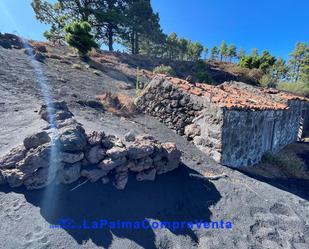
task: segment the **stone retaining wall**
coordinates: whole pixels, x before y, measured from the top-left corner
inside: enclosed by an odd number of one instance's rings
[[[200,149],[220,162],[221,156],[221,130],[223,123],[223,113],[221,108],[197,96],[182,91],[176,86],[170,83],[169,80],[164,77],[155,77],[142,92],[135,102],[137,106],[140,110],[149,114],[155,117],[165,124],[170,128],[175,130],[178,134],[184,136],[195,144]]]
[[[136,104],[139,109],[157,118],[166,125],[193,142],[198,148],[225,166],[235,167],[253,165],[259,163],[264,153],[268,151],[276,152],[291,143],[296,142],[299,134],[302,113],[307,102],[299,98],[288,95],[275,90],[269,93],[265,90],[247,85],[243,83],[234,82],[234,88],[230,85],[215,87],[191,84],[182,80],[160,75],[152,80],[136,100]],[[233,91],[232,95],[227,91]]]
[[[198,116],[203,108],[203,103],[200,98],[193,98],[186,94],[182,92],[177,88],[165,81],[160,78],[156,78],[142,91],[146,93],[137,98],[136,103],[139,109],[150,114],[166,124],[170,128],[175,129],[178,134],[184,135],[185,129],[187,125],[191,124],[193,119]]]
[[[40,111],[40,116],[50,124],[46,129],[24,139],[23,144],[14,148],[6,155],[0,159],[0,184],[8,184],[12,187],[18,187],[24,185],[28,189],[36,189],[44,187],[53,182],[67,184],[73,183],[82,177],[92,182],[100,180],[106,184],[111,178],[116,188],[120,189],[124,189],[127,183],[129,171],[135,173],[137,180],[155,180],[156,175],[165,173],[177,168],[180,162],[180,158],[181,154],[174,143],[160,143],[150,136],[145,134],[134,137],[130,136],[129,141],[123,141],[112,135],[107,135],[101,131],[96,131],[86,134],[81,124],[76,121],[64,102],[56,102],[51,104],[51,107],[43,106]]]

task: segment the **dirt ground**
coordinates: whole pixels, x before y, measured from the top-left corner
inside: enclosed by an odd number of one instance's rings
[[[0,49],[0,156],[4,155],[9,149],[22,142],[24,137],[47,125],[39,117],[37,112],[44,99],[38,77],[49,86],[50,98],[67,102],[76,119],[84,125],[87,130],[102,130],[122,137],[129,131],[139,134],[145,132],[154,135],[159,141],[174,141],[183,153],[182,159],[183,163],[180,168],[163,176],[159,176],[155,182],[138,182],[132,179],[124,191],[115,190],[111,183],[104,185],[100,183],[92,184],[88,183],[72,191],[77,183],[66,186],[50,187],[42,190],[28,191],[23,188],[10,189],[6,186],[0,186],[0,248],[132,248],[198,248],[202,249],[227,248],[276,248],[293,249],[308,248],[309,240],[309,183],[305,181],[273,180],[256,177],[219,165],[181,137],[154,119],[146,115],[139,115],[131,119],[124,119],[108,113],[78,104],[79,100],[92,99],[96,95],[106,91],[122,92],[134,96],[135,90],[123,90],[120,86],[124,84],[123,80],[108,73],[94,74],[92,69],[84,67],[78,69],[54,59],[48,58],[35,71],[31,62],[22,50]],[[105,219],[114,220],[142,220],[146,218],[155,221],[177,220],[184,221],[207,220],[205,221],[230,220],[233,225],[233,229],[183,229],[115,230],[106,229],[98,230],[51,229],[49,225],[57,225],[62,218],[68,218],[76,221]],[[223,173],[228,176],[213,182],[191,177],[189,173],[202,174],[206,173],[217,174]]]

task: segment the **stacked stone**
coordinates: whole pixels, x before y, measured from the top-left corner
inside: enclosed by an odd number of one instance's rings
[[[135,102],[138,108],[142,111],[148,113],[167,125],[168,127],[173,129],[179,134],[186,137],[190,141],[191,141],[199,148],[218,161],[220,161],[222,148],[221,137],[222,133],[223,117],[222,109],[215,104],[211,103],[210,98],[200,96],[199,92],[194,93],[194,86],[188,86],[188,83],[184,84],[181,84],[182,80],[161,75],[158,75],[151,81],[138,97]],[[193,88],[190,91],[186,91],[186,87]]]
[[[40,113],[41,117],[50,124],[47,129],[25,138],[23,144],[18,146],[13,149],[6,155],[0,159],[0,184],[4,184],[8,183],[11,187],[18,187],[23,185],[28,189],[37,189],[42,188],[53,182],[67,184],[73,183],[81,177],[87,178],[91,183],[100,180],[105,184],[112,178],[114,179],[113,183],[117,189],[124,189],[128,181],[129,172],[135,172],[137,180],[155,180],[156,175],[168,172],[178,167],[180,160],[181,153],[173,143],[163,143],[161,144],[152,137],[148,135],[140,135],[135,138],[131,136],[126,141],[122,141],[115,136],[96,131],[86,134],[82,126],[74,119],[65,102],[56,102],[48,106],[42,106]]]
[[[178,134],[183,135],[185,134],[185,127],[192,124],[194,118],[200,115],[201,111],[203,107],[203,103],[198,96],[191,96],[169,82],[166,77],[155,77],[148,86],[144,89],[142,93],[136,100],[136,106],[142,111],[148,113],[167,125],[170,128],[174,129]]]

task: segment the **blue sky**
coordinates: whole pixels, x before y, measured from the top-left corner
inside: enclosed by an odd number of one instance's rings
[[[234,43],[238,48],[242,47],[249,53],[254,46],[260,51],[265,49],[277,56],[281,56],[287,58],[288,54],[292,51],[296,42],[299,41],[309,42],[309,0],[303,0],[205,0],[152,0],[153,7],[160,15],[161,21],[161,25],[165,33],[175,32],[182,37],[201,42],[204,46],[211,47],[215,45],[219,45],[223,39],[228,43]],[[40,40],[44,39],[42,35],[46,27],[35,19],[34,14],[30,5],[31,0],[0,0],[0,32],[11,32],[16,31],[21,35],[25,37]]]

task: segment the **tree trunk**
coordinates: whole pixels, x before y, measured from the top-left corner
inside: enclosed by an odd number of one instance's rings
[[[298,63],[296,67],[295,81],[296,82],[297,82],[299,78],[299,75],[300,67]]]
[[[139,39],[138,34],[136,31],[135,40],[135,54],[139,54]]]
[[[113,38],[114,34],[112,26],[109,24],[108,27],[108,43],[109,51],[114,51],[113,48]]]
[[[135,54],[135,42],[134,38],[135,34],[134,29],[131,34],[131,53],[134,54]]]

